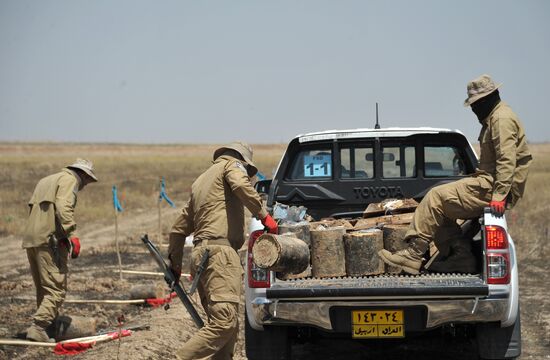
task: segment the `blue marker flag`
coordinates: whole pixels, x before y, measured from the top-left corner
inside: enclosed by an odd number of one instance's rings
[[[122,212],[123,210],[123,209],[118,199],[116,186],[113,185],[112,189],[113,199],[113,205],[116,211],[118,212]]]
[[[163,176],[161,179],[161,185],[159,197],[159,202],[161,202],[163,198],[171,207],[175,207],[175,205],[171,199],[167,196],[165,188],[165,180]]]

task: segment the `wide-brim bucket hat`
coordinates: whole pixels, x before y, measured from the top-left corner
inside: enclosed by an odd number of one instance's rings
[[[471,81],[467,85],[467,92],[468,98],[464,102],[464,107],[470,106],[476,101],[490,94],[498,89],[503,83],[496,85],[488,74],[484,74]]]
[[[238,152],[246,163],[248,167],[248,172],[249,176],[253,176],[259,171],[252,161],[253,153],[252,149],[249,144],[242,142],[238,141],[236,142],[232,142],[221,147],[215,150],[213,156],[213,160],[215,160],[220,156],[228,149]]]
[[[77,169],[81,170],[85,173],[95,182],[99,181],[98,180],[97,176],[95,175],[92,162],[86,159],[84,159],[78,158],[74,163],[68,166],[67,167],[67,168],[72,169]]]

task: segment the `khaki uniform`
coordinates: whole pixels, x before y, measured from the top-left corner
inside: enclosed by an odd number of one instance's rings
[[[473,176],[450,183],[435,187],[429,191],[417,208],[410,228],[407,234],[407,238],[417,237],[427,241],[438,240],[445,241],[451,238],[461,237],[460,229],[456,223],[456,219],[468,219],[480,216],[491,200],[500,201],[507,199],[507,208],[512,208],[523,195],[529,166],[533,158],[529,152],[523,127],[518,117],[507,104],[501,101],[483,122],[479,138],[480,144],[480,156],[479,167]]]
[[[68,253],[68,247],[58,247],[55,252],[50,240],[54,234],[58,239],[74,236],[76,225],[74,218],[74,209],[76,205],[76,195],[80,181],[78,175],[69,169],[64,169],[60,172],[46,177],[39,181],[29,202],[30,214],[24,231],[22,247],[26,249],[32,275],[36,290],[37,304],[37,310],[33,318],[34,322],[43,327],[48,326],[57,316],[66,294],[68,269],[67,265]]]
[[[243,271],[237,251],[244,243],[244,204],[256,218],[264,218],[267,214],[259,196],[252,186],[243,161],[225,155],[217,158],[211,167],[192,184],[191,197],[174,224],[170,236],[169,256],[173,264],[181,264],[185,237],[194,233],[194,248],[191,255],[191,272],[194,276],[204,252],[208,249],[210,256],[205,269],[200,277],[198,289],[202,304],[208,316],[208,323],[189,340],[177,353],[179,359],[231,359],[238,333],[238,305],[241,295],[241,282]]]

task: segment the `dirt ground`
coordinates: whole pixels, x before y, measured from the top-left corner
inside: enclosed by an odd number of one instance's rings
[[[116,329],[117,317],[124,314],[128,326],[142,324],[150,325],[150,329],[136,332],[131,336],[121,340],[96,345],[93,349],[73,358],[78,359],[175,359],[174,351],[197,331],[188,315],[176,298],[169,310],[131,305],[87,305],[65,304],[62,310],[64,314],[91,316],[97,319],[98,330]],[[359,343],[344,339],[335,344],[319,341],[314,344],[298,344],[293,346],[293,356],[297,359],[475,359],[475,342],[459,333],[453,335],[452,331],[436,331],[407,342]],[[116,254],[114,244],[114,226],[91,226],[81,229],[83,248],[81,257],[71,263],[68,298],[91,299],[127,299],[131,285],[146,282],[162,282],[161,278],[141,275],[125,275],[124,281],[118,279]],[[24,251],[20,249],[20,239],[11,236],[0,239],[4,249],[0,254],[0,337],[6,338],[13,337],[25,330],[35,309],[33,298],[34,290]],[[522,359],[541,359],[550,358],[550,299],[546,295],[548,263],[543,259],[520,265],[523,347]],[[157,226],[155,213],[137,213],[123,218],[119,226],[121,237],[124,269],[157,271],[156,266],[139,239],[139,235],[146,232],[153,234]],[[0,346],[0,359],[50,359],[59,358],[50,349]],[[235,359],[246,359],[243,332],[241,328]]]

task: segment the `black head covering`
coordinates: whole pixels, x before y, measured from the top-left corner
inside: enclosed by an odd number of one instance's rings
[[[495,91],[491,93],[486,96],[479,99],[471,104],[471,108],[477,117],[480,123],[485,119],[498,104],[501,100],[499,95],[499,91],[495,89]]]

